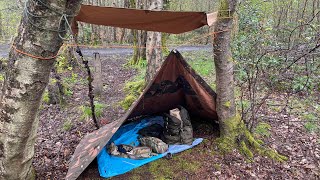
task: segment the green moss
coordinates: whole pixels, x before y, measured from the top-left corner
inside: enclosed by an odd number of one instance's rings
[[[228,108],[232,107],[231,106],[231,102],[229,101],[228,101],[224,103],[224,106]]]
[[[120,102],[121,107],[126,110],[128,110],[132,104],[137,98],[137,97],[133,95],[129,95],[127,96],[126,96],[124,100]]]
[[[128,110],[134,101],[139,97],[143,90],[145,86],[145,82],[144,79],[140,79],[136,81],[131,81],[126,83],[124,89],[126,96],[123,101],[120,102],[120,105],[123,109]]]
[[[253,155],[252,151],[248,148],[246,143],[244,142],[246,141],[241,141],[240,144],[240,152],[246,156],[247,158],[252,159],[254,155]]]
[[[4,75],[0,74],[0,82],[3,82],[5,78],[4,79]]]
[[[167,160],[161,159],[151,163],[149,167],[149,171],[152,175],[154,180],[155,179],[172,179],[174,177],[175,173],[175,168],[172,168],[172,166],[170,166],[170,162]],[[175,167],[177,167],[176,165]]]
[[[43,102],[46,102],[44,103],[49,104],[50,99],[48,91],[46,90],[43,95],[42,98]]]
[[[135,81],[127,82],[125,85],[124,90],[127,94],[136,95],[140,95],[140,94],[143,90],[145,85],[145,81],[143,80],[137,80],[139,81]]]
[[[236,148],[245,156],[249,159],[252,159],[254,155],[253,152],[257,152],[259,154],[281,162],[287,160],[287,157],[283,156],[279,154],[274,150],[266,147],[263,147],[260,142],[262,142],[257,140],[256,140],[246,127],[243,121],[241,121],[240,115],[237,114],[237,115],[228,119],[223,122],[222,127],[222,137],[218,138],[217,141],[220,152],[225,153],[231,152],[232,150]]]
[[[229,8],[229,5],[228,0],[220,0],[219,13],[220,14],[217,16],[221,17],[229,17],[229,10],[228,12]]]

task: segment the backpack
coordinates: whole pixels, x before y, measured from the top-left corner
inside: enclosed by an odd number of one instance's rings
[[[178,108],[171,110],[170,109],[170,114],[164,114],[164,130],[162,138],[165,143],[170,144],[192,144],[193,140],[193,130],[191,122],[190,117],[187,110],[181,106]]]
[[[162,126],[159,124],[154,124],[150,126],[148,126],[143,128],[138,131],[138,134],[144,137],[153,137],[160,138],[162,134],[163,130],[163,126]]]
[[[140,142],[142,146],[146,146],[151,148],[152,150],[152,152],[156,153],[161,154],[167,151],[168,149],[168,145],[161,140],[157,138],[153,137],[141,137],[140,139],[139,137],[139,142]]]

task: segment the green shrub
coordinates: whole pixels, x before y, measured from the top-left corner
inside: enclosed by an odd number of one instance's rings
[[[82,105],[81,107],[80,105],[80,109],[82,113],[81,118],[82,120],[87,119],[89,119],[92,115],[91,106]],[[95,114],[97,118],[102,117],[104,109],[106,108],[106,105],[98,102],[93,103],[95,104]]]
[[[47,104],[49,104],[50,99],[48,91],[46,90],[43,95],[42,97],[42,101],[46,103]]]

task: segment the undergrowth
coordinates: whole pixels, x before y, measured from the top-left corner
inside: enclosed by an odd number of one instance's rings
[[[126,95],[124,99],[119,103],[122,108],[126,110],[128,110],[133,103],[140,95],[144,89],[145,87],[145,80],[146,64],[145,59],[144,61],[140,61],[139,60],[140,64],[134,65],[127,64],[126,66],[130,67],[128,68],[133,68],[137,69],[138,73],[132,80],[126,82],[124,88],[123,88]]]
[[[90,118],[92,114],[91,107],[87,105],[83,105],[79,107],[81,108],[80,109],[82,113],[81,118],[83,120],[88,119]],[[104,109],[106,108],[106,105],[98,102],[93,103],[95,104],[95,114],[97,118],[102,117]]]

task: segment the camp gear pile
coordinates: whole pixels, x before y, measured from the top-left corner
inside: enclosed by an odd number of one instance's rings
[[[107,178],[122,174],[132,170],[138,167],[158,159],[165,157],[169,154],[173,154],[178,153],[191,148],[197,145],[204,140],[200,138],[195,139],[191,145],[169,145],[169,148],[164,153],[158,154],[152,152],[151,157],[147,158],[135,159],[129,157],[125,158],[117,156],[110,155],[108,150],[106,149],[110,147],[111,142],[118,147],[119,152],[121,151],[120,147],[130,151],[131,148],[127,147],[147,147],[145,146],[141,146],[141,141],[140,143],[142,136],[138,132],[142,129],[151,126],[155,124],[164,125],[164,121],[162,116],[157,116],[155,117],[149,117],[141,120],[137,120],[124,125],[120,127],[110,140],[107,146],[105,146],[97,157],[98,162],[98,166],[99,172],[101,177]]]
[[[170,114],[164,114],[164,127],[159,124],[154,124],[141,129],[138,132],[139,136],[138,138],[140,146],[138,147],[132,146],[125,144],[116,145],[112,142],[107,149],[109,154],[115,156],[124,158],[139,159],[148,158],[153,155],[165,153],[168,149],[168,144],[187,144],[191,145],[193,141],[193,131],[191,121],[189,115],[187,111],[184,107],[180,106],[177,108],[170,110]],[[157,137],[162,137],[163,141]]]

